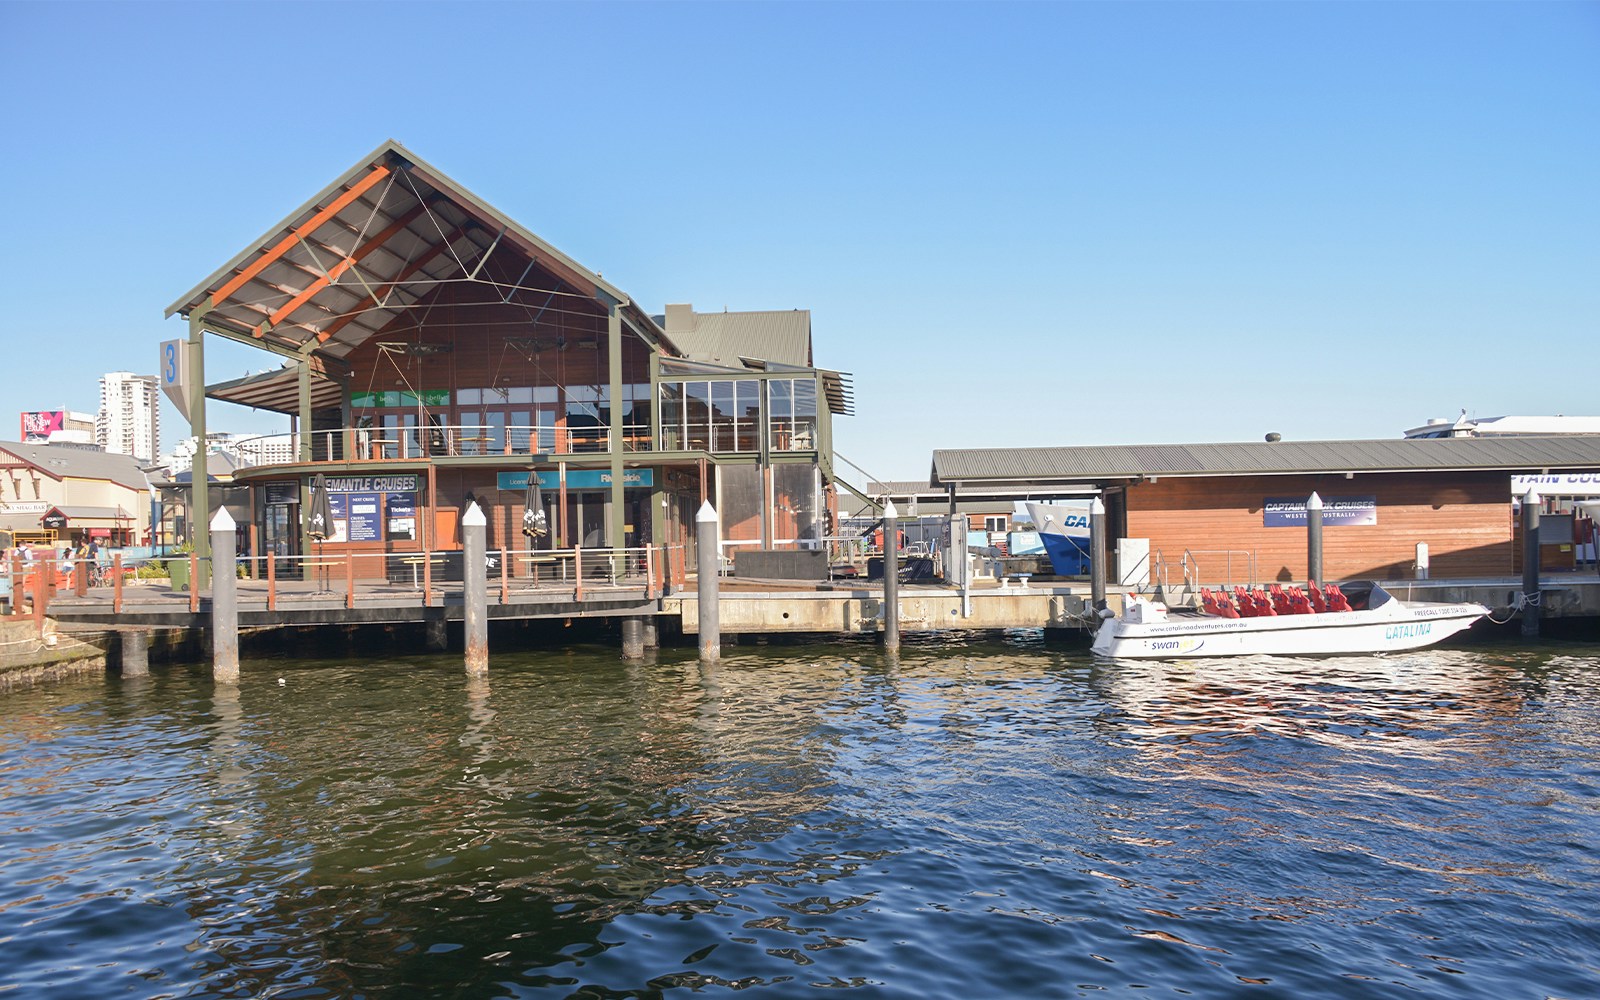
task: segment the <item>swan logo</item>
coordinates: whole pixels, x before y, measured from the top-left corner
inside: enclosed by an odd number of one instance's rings
[[[1180,653],[1188,653],[1202,648],[1205,642],[1204,638],[1181,638],[1183,639],[1153,640],[1148,643],[1149,648],[1155,652]]]

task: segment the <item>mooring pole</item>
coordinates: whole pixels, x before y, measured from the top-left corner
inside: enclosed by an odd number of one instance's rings
[[[1090,506],[1090,553],[1091,603],[1095,611],[1105,610],[1107,606],[1106,593],[1106,581],[1105,508],[1101,499],[1097,496]]]
[[[225,506],[219,505],[217,512],[210,522],[211,578],[212,611],[211,618],[213,669],[213,680],[223,683],[238,683],[239,673],[237,583],[236,552],[236,526]],[[192,588],[198,585],[191,579]]]
[[[883,523],[884,582],[883,605],[884,624],[882,638],[884,650],[896,653],[900,647],[900,631],[898,589],[899,551],[898,538],[898,515],[891,499],[885,501]]]
[[[463,555],[465,668],[469,676],[485,676],[488,669],[487,627],[487,612],[486,517],[477,503],[473,502],[461,519],[464,547]]]
[[[1521,609],[1521,636],[1531,638],[1539,637],[1540,632],[1541,603],[1540,598],[1540,545],[1539,540],[1541,499],[1535,488],[1530,487],[1521,502],[1521,521],[1523,536],[1523,584],[1523,601]]]
[[[1318,493],[1313,491],[1306,502],[1307,520],[1308,568],[1307,582],[1324,582],[1323,577],[1323,502]]]
[[[148,663],[149,631],[145,629],[129,629],[118,632],[121,675],[125,678],[149,676]]]
[[[705,500],[696,516],[697,530],[697,596],[699,649],[700,659],[704,662],[714,662],[720,659],[719,557],[720,543],[717,513],[709,501]]]

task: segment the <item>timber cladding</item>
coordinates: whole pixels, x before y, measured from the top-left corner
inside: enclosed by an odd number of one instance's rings
[[[1323,525],[1323,573],[1330,581],[1364,578],[1393,579],[1414,577],[1417,542],[1429,544],[1432,578],[1459,578],[1510,574],[1513,570],[1513,521],[1508,473],[1466,472],[1337,476],[1260,476],[1164,479],[1129,486],[1125,495],[1128,537],[1149,539],[1152,558],[1159,552],[1172,578],[1186,549],[1195,554],[1202,584],[1227,582],[1227,551],[1233,551],[1233,582],[1242,581],[1241,553],[1254,553],[1257,582],[1304,580],[1307,573],[1307,531],[1302,527],[1265,527],[1263,505],[1267,498],[1308,497],[1314,490],[1326,501],[1347,497],[1376,497],[1376,525]]]

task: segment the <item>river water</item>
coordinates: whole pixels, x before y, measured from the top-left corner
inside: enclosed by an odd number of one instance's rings
[[[147,680],[92,677],[9,693],[0,704],[0,993],[23,997],[614,997],[695,996],[1032,997],[1075,996],[1600,997],[1600,647],[1575,645],[1485,646],[1376,658],[1103,665],[1024,635],[985,643],[909,645],[893,663],[867,644],[737,647],[712,669],[681,649],[632,667],[600,647],[495,655],[487,683],[467,683],[459,655],[358,660],[247,660],[239,687],[214,687],[203,667],[160,668]]]

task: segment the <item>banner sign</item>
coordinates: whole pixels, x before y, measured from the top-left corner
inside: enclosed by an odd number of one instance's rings
[[[407,492],[416,491],[418,478],[414,473],[383,476],[342,476],[328,477],[326,483],[329,494],[346,493]]]
[[[1511,492],[1514,497],[1522,497],[1531,487],[1542,496],[1600,496],[1600,473],[1545,475],[1520,475],[1511,477]]]
[[[497,488],[504,491],[521,491],[527,488],[531,476],[535,476],[542,490],[558,489],[560,484],[559,473],[555,470],[545,470],[534,474],[527,471],[503,472],[497,474]],[[612,476],[609,470],[569,470],[565,478],[568,490],[579,490],[609,488],[612,483]],[[653,486],[653,469],[624,469],[623,485],[628,488]]]
[[[183,417],[188,421],[190,383],[188,359],[188,344],[186,340],[178,339],[161,342],[158,367],[160,385],[164,393]]]
[[[1376,495],[1323,498],[1322,522],[1324,526],[1374,525],[1378,524]],[[1294,527],[1303,528],[1307,526],[1306,497],[1286,498],[1265,498],[1263,506],[1263,527]]]

